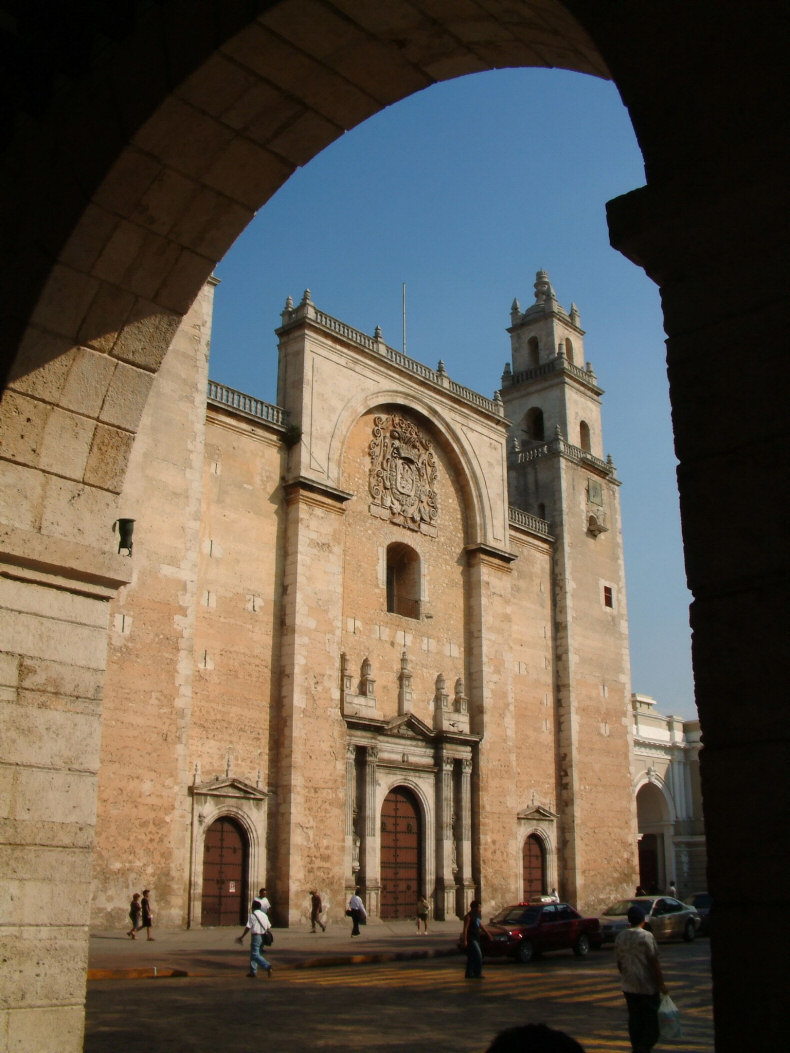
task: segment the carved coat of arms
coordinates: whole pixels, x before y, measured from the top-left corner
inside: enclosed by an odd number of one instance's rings
[[[437,469],[431,443],[413,423],[398,415],[375,417],[369,451],[371,460],[369,487],[372,500],[369,510],[375,515],[411,529],[435,535],[438,516],[438,505],[436,489]]]

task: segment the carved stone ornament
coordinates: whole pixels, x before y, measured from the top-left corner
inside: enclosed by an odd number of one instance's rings
[[[374,417],[373,437],[369,445],[370,463],[369,488],[372,499],[370,510],[374,515],[405,527],[435,536],[437,531],[438,503],[436,489],[437,469],[431,443],[414,424],[397,414]]]

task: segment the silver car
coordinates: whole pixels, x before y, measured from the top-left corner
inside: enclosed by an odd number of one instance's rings
[[[645,915],[645,929],[651,932],[658,939],[682,938],[687,941],[694,940],[701,923],[700,917],[695,908],[669,896],[640,896],[621,900],[614,904],[600,916],[602,942],[613,941],[619,932],[628,927],[627,911],[633,906],[639,907]]]

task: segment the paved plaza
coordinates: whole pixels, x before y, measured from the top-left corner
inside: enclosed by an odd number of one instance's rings
[[[466,981],[463,976],[464,959],[453,950],[459,923],[436,924],[428,937],[418,937],[410,923],[369,926],[360,939],[350,939],[347,925],[331,926],[326,934],[277,929],[269,957],[275,967],[272,980],[246,978],[247,952],[232,941],[241,929],[158,933],[151,945],[106,932],[92,936],[85,1053],[239,1053],[260,1047],[285,1053],[321,1050],[453,1053],[482,1053],[499,1029],[528,1022],[544,1022],[572,1034],[589,1053],[627,1053],[626,1020],[611,947],[578,960],[568,953],[550,954],[526,966],[504,961],[487,962],[483,981]],[[671,1047],[690,1053],[713,1053],[709,944],[705,939],[690,944],[661,944],[661,956],[670,989],[681,1010],[685,1029],[683,1043]]]

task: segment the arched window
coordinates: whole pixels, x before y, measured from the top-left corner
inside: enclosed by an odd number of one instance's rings
[[[532,407],[528,411],[524,419],[524,431],[529,439],[536,441],[544,441],[544,424],[543,413],[541,409],[537,407]]]
[[[567,359],[570,363],[574,363],[574,350],[572,342],[570,338],[565,338],[565,354]]]
[[[586,452],[591,452],[590,428],[586,421],[582,420],[579,425],[580,441],[580,448]]]
[[[539,343],[537,337],[533,336],[528,339],[528,364],[531,369],[539,365]]]
[[[417,552],[406,544],[396,542],[387,546],[387,571],[386,576],[387,598],[387,611],[401,616],[418,619],[420,615],[421,585],[421,573],[420,558]]]

